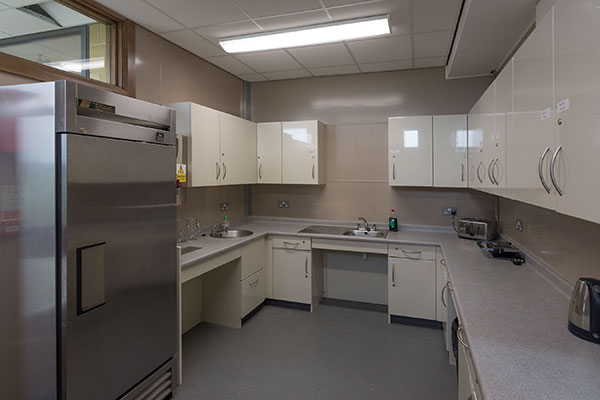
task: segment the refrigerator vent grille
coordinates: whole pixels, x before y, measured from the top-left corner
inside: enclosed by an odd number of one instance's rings
[[[172,372],[173,371],[169,370],[160,376],[151,384],[143,391],[131,400],[162,400],[170,397],[172,393]]]

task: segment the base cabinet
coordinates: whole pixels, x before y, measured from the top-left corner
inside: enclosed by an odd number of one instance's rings
[[[257,307],[265,301],[265,274],[264,269],[262,269],[245,279],[241,282],[242,304],[242,319]]]
[[[275,299],[306,304],[311,304],[312,300],[312,295],[311,284],[312,278],[311,273],[312,263],[310,251],[275,248],[273,251],[273,294]]]
[[[432,320],[436,320],[436,264],[434,260],[415,259],[403,258],[389,258],[388,265],[388,284],[389,314],[399,316]]]

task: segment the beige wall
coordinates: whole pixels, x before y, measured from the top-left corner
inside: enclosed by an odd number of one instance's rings
[[[506,199],[500,199],[500,218],[502,231],[519,244],[531,252],[573,284],[580,277],[592,277],[600,279],[600,247],[597,242],[600,237],[600,225],[520,202]],[[522,219],[524,226],[524,231],[520,232],[515,229],[516,218]]]
[[[240,116],[243,94],[243,81],[150,32],[140,27],[136,27],[136,97],[151,102],[161,104],[182,101],[190,101],[229,113]],[[178,208],[178,218],[197,218],[204,225],[219,223],[226,214],[230,219],[244,216],[244,195],[243,186],[229,186],[187,189],[186,203]],[[229,202],[229,211],[221,213],[218,206],[223,202]]]
[[[29,78],[24,77],[12,74],[2,71],[0,71],[0,86],[1,86],[30,83],[36,82],[36,81]]]
[[[439,225],[450,225],[449,218],[441,215],[441,208],[445,206],[458,207],[459,216],[493,217],[493,196],[470,190],[419,188],[392,188],[387,185],[387,118],[391,116],[467,113],[491,81],[487,78],[445,80],[443,68],[425,69],[257,83],[252,85],[252,111],[254,121],[269,121],[318,119],[328,124],[326,134],[326,186],[256,185],[252,187],[252,215],[353,220],[362,215],[371,221],[386,221],[391,207],[397,209],[400,224]],[[290,209],[277,209],[277,199],[290,201]]]

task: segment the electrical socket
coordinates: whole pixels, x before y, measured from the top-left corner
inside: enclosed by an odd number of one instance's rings
[[[229,209],[228,203],[226,202],[224,202],[220,204],[220,210],[221,212],[228,211]]]
[[[453,207],[443,207],[442,210],[442,214],[446,216],[452,215],[456,215],[457,213],[457,209]]]
[[[524,230],[524,226],[522,220],[518,219],[516,219],[516,223],[515,228],[518,230],[516,231],[523,232]]]
[[[285,200],[278,200],[278,208],[289,208],[290,206],[289,201]]]

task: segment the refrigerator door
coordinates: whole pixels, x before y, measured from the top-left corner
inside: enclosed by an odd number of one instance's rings
[[[60,214],[61,276],[62,322],[61,341],[62,349],[61,382],[63,399],[117,399],[176,355],[177,349],[177,298],[175,182],[173,176],[176,154],[176,147],[83,135],[61,134],[59,138],[60,155],[59,176],[61,194]]]
[[[56,301],[55,184],[54,83],[41,83],[34,85],[24,85],[0,87],[0,398],[25,400],[42,399],[47,400],[56,398]]]

